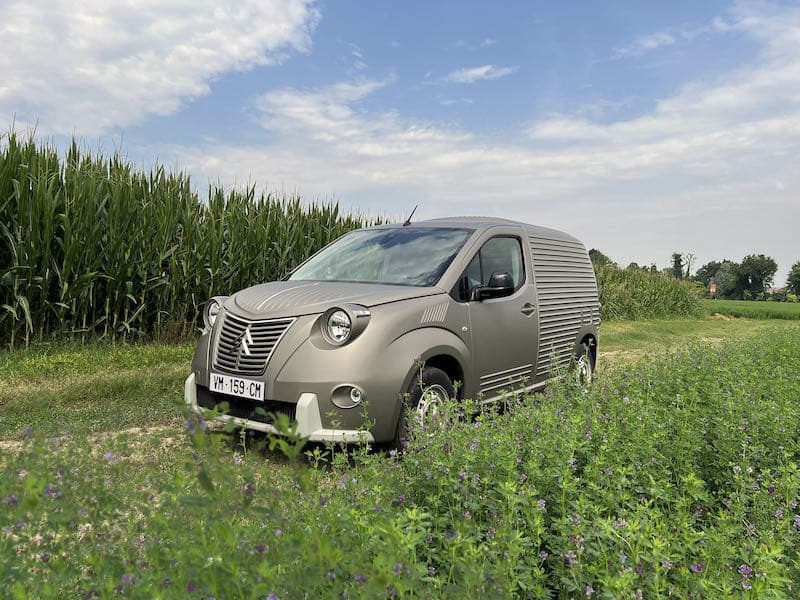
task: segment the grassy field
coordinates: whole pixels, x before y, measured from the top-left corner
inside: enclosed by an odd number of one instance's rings
[[[315,447],[312,461],[291,462],[275,452],[204,430],[199,421],[182,421],[181,386],[191,355],[191,344],[128,346],[43,345],[0,356],[0,532],[0,597],[252,598],[339,597],[706,597],[797,597],[800,559],[798,407],[800,357],[796,345],[800,322],[706,319],[607,324],[602,329],[600,379],[589,393],[562,385],[498,415],[487,414],[475,420],[449,420],[445,431],[420,429],[403,459],[358,451],[346,456],[335,447]]]
[[[755,319],[780,319],[795,320],[800,319],[800,303],[788,302],[765,302],[730,300],[704,300],[703,304],[706,311],[710,314],[716,314]]]
[[[0,439],[20,439],[28,426],[45,436],[68,434],[79,435],[132,428],[162,426],[175,429],[182,419],[182,384],[189,370],[195,343],[191,341],[177,344],[151,344],[132,345],[97,342],[83,346],[77,343],[39,343],[28,349],[0,353]],[[600,346],[599,375],[608,370],[649,354],[682,347],[692,342],[716,346],[726,340],[747,338],[773,329],[773,324],[766,320],[709,318],[611,322],[602,324]],[[781,326],[800,335],[800,323],[785,322]]]

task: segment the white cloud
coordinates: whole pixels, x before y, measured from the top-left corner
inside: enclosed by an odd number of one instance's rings
[[[662,47],[675,44],[677,40],[675,36],[671,33],[664,31],[638,37],[629,45],[621,47],[615,48],[613,54],[613,58],[620,58],[632,55],[637,56],[649,51]]]
[[[519,70],[517,66],[508,66],[500,67],[492,65],[484,65],[478,67],[468,68],[464,68],[451,72],[443,78],[443,81],[451,83],[462,83],[469,84],[484,80],[493,80],[508,76]]]
[[[254,179],[263,185],[300,191],[307,197],[335,195],[347,203],[384,213],[402,212],[409,203],[420,203],[420,217],[454,214],[485,214],[510,217],[566,229],[622,262],[665,263],[672,251],[695,251],[700,262],[726,257],[736,259],[755,251],[773,255],[784,268],[797,260],[796,223],[800,221],[800,171],[796,167],[800,146],[800,9],[767,11],[739,8],[726,21],[728,28],[759,42],[762,48],[750,63],[711,81],[690,82],[637,118],[611,123],[598,121],[594,110],[558,115],[533,123],[516,138],[480,137],[451,124],[422,122],[391,111],[377,112],[366,109],[368,95],[393,82],[360,80],[316,90],[276,90],[261,97],[256,104],[259,120],[268,131],[270,141],[245,147],[215,142],[203,148],[177,148],[178,161],[196,174],[231,183]]]
[[[495,45],[498,41],[492,38],[485,38],[480,44],[481,47],[487,47]]]
[[[306,52],[311,45],[310,36],[320,16],[310,0],[144,0],[128,3],[87,0],[78,3],[67,0],[5,0],[0,35],[0,116],[27,124],[38,120],[39,132],[92,134],[143,121],[147,116],[172,114],[185,102],[208,93],[211,81],[227,72],[280,62],[291,52]]]

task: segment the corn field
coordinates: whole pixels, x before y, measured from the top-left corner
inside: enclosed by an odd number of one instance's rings
[[[692,282],[675,279],[659,273],[653,273],[632,269],[621,269],[612,265],[602,265],[594,264],[601,306],[601,316],[603,320],[630,320],[656,318],[698,316],[702,311],[702,306],[696,286]]]
[[[81,150],[74,140],[64,156],[51,146],[11,133],[0,136],[0,344],[13,348],[38,339],[100,337],[112,340],[135,340],[153,336],[189,334],[197,324],[207,298],[280,277],[303,259],[343,233],[367,223],[363,216],[340,214],[338,203],[301,204],[299,196],[281,197],[268,193],[256,194],[254,186],[240,192],[209,185],[207,199],[200,199],[184,173],[169,173],[161,166],[142,173],[117,153],[109,158]]]

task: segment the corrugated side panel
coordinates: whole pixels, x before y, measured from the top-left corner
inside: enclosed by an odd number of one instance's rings
[[[600,318],[600,308],[594,271],[587,252],[581,243],[577,241],[530,236],[530,240],[539,306],[539,323],[540,329],[538,363],[536,376],[538,381],[553,370],[564,368],[569,364],[578,331],[585,324],[593,323],[599,326]]]

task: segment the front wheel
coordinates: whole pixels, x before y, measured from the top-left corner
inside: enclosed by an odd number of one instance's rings
[[[400,449],[408,442],[411,425],[414,421],[420,422],[439,413],[443,404],[456,395],[454,384],[445,372],[435,367],[424,367],[413,379],[407,391],[403,400],[395,434],[394,447]]]

